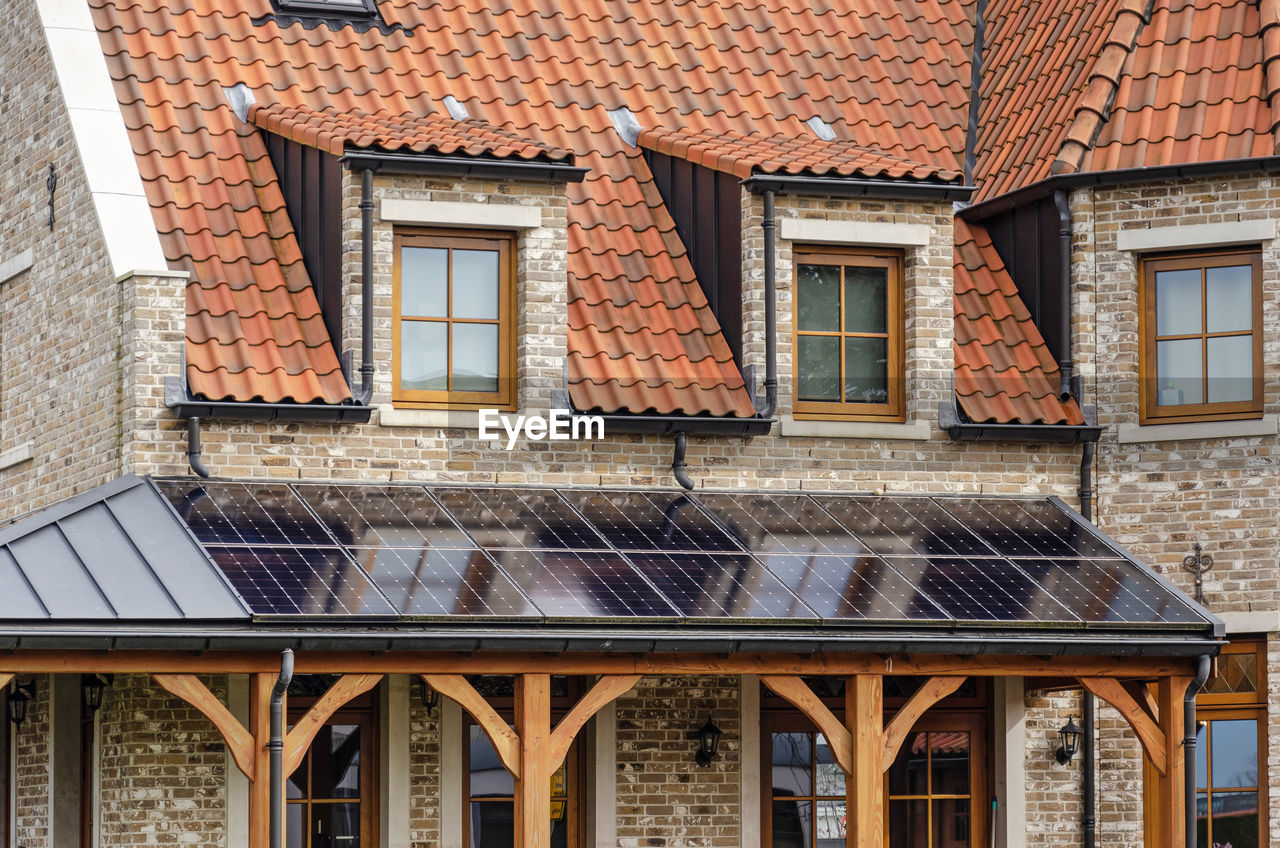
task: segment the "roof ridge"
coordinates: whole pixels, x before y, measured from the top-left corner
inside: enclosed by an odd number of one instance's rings
[[[1074,116],[1067,130],[1061,147],[1050,167],[1050,174],[1072,173],[1078,171],[1086,153],[1095,143],[1103,127],[1109,119],[1116,95],[1122,80],[1125,65],[1137,44],[1138,39],[1145,26],[1150,22],[1155,0],[1123,0],[1119,12],[1090,71],[1087,86],[1077,102]]]

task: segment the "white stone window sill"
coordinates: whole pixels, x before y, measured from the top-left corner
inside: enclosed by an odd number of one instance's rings
[[[1117,439],[1120,444],[1188,440],[1200,440],[1264,436],[1275,436],[1280,429],[1280,416],[1266,415],[1259,419],[1197,422],[1147,425],[1122,424],[1117,427]]]
[[[379,425],[386,427],[399,427],[429,429],[460,429],[479,430],[479,410],[401,409],[389,404],[380,404],[377,408]]]
[[[1271,633],[1280,631],[1280,612],[1276,611],[1237,611],[1215,613],[1224,622],[1227,634],[1258,633]]]
[[[780,416],[780,431],[782,436],[826,438],[894,440],[907,440],[926,441],[932,436],[933,424],[925,420],[897,423],[827,420],[797,420],[790,416]]]
[[[31,460],[34,458],[34,441],[28,441],[0,453],[0,470],[7,469]]]

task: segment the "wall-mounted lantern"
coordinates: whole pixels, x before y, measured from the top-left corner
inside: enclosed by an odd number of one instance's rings
[[[25,721],[29,703],[35,696],[35,684],[33,680],[24,686],[15,685],[13,690],[9,693],[7,701],[7,716],[10,722],[16,725],[20,725]]]
[[[1055,754],[1058,764],[1065,765],[1071,761],[1078,750],[1082,731],[1074,722],[1074,718],[1069,718],[1068,722],[1059,732],[1061,743]]]
[[[722,734],[721,730],[713,724],[709,714],[707,720],[703,727],[696,731],[695,736],[698,742],[698,747],[695,754],[695,760],[698,766],[704,767],[710,764],[717,754],[719,741]]]

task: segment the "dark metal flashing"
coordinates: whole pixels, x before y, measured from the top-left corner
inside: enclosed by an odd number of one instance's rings
[[[241,420],[282,421],[304,423],[368,423],[375,407],[357,403],[335,404],[310,404],[222,401],[212,401],[196,398],[191,395],[184,378],[168,377],[165,384],[165,403],[179,419],[197,417],[203,420]]]
[[[557,182],[582,182],[589,169],[573,165],[571,159],[563,162],[528,160],[519,161],[461,156],[412,155],[362,150],[350,150],[338,160],[351,170],[369,170],[394,174],[407,174],[506,180],[523,180]]]
[[[1068,443],[1097,442],[1106,428],[1092,423],[1081,425],[975,423],[963,420],[953,399],[939,403],[939,427],[947,432],[951,441],[990,441],[1044,443]]]
[[[769,434],[774,423],[774,419],[699,416],[624,414],[606,414],[598,416],[603,419],[606,433],[673,435],[678,432],[693,435],[754,436]],[[597,417],[588,412],[574,412],[574,418]]]
[[[975,186],[952,183],[854,179],[835,177],[776,175],[757,174],[743,180],[741,184],[749,191],[756,193],[772,191],[777,194],[806,195],[945,202],[967,201],[975,190]]]
[[[1007,193],[985,200],[961,210],[958,214],[967,220],[978,221],[1050,195],[1057,190],[1068,190],[1079,187],[1106,185],[1123,185],[1159,181],[1245,174],[1255,172],[1266,174],[1280,171],[1280,156],[1222,160],[1212,162],[1082,172],[1054,175]]]

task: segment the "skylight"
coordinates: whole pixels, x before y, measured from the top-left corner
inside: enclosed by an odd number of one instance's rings
[[[377,14],[376,0],[272,0],[278,11],[310,15],[349,17],[369,17]]]

